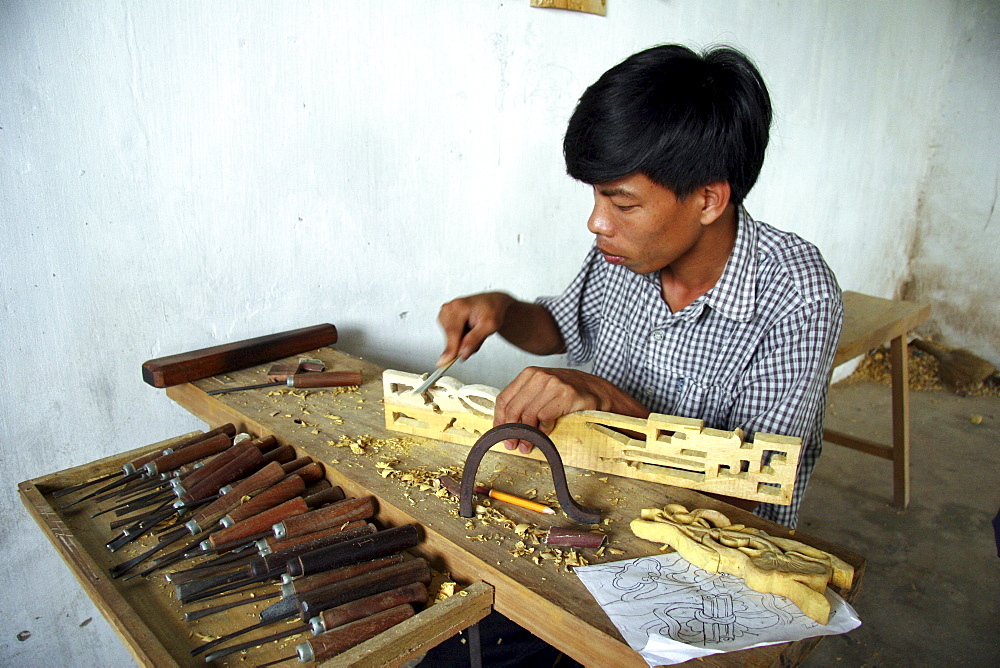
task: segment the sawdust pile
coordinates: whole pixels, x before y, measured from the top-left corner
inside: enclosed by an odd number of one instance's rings
[[[908,359],[909,389],[919,391],[933,391],[946,389],[942,384],[939,377],[939,362],[935,357],[915,347],[912,342],[908,346]],[[855,371],[847,378],[840,382],[848,383],[864,381],[889,385],[891,380],[889,351],[885,346],[870,352],[864,357]],[[1000,385],[989,380],[981,385],[963,389],[963,396],[1000,396]]]

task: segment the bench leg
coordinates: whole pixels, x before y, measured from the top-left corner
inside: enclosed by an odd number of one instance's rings
[[[890,345],[891,386],[892,400],[892,446],[894,506],[901,509],[907,508],[910,500],[910,450],[908,378],[908,357],[906,341],[904,335],[891,340]]]

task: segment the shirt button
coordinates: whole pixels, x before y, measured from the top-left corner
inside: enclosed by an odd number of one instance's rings
[[[661,329],[657,329],[652,331],[652,337],[654,341],[660,341],[664,340],[665,336],[665,332]]]
[[[643,391],[645,395],[649,396],[653,394],[655,389],[651,386],[646,386]]]

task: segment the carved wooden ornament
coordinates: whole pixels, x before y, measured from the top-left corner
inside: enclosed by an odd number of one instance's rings
[[[829,621],[830,606],[825,594],[828,583],[848,590],[853,584],[854,568],[834,555],[791,539],[771,536],[762,530],[731,522],[722,512],[709,509],[688,510],[679,504],[669,504],[662,510],[656,508],[642,509],[640,518],[631,522],[632,533],[641,538],[673,547],[684,558],[696,566],[712,573],[726,573],[742,578],[750,588],[763,593],[772,593],[787,597],[809,617],[824,625]]]
[[[802,439],[759,432],[753,442],[744,441],[742,430],[727,431],[705,428],[703,421],[660,414],[643,419],[598,411],[582,411],[562,417],[549,435],[568,466],[763,502],[785,505],[790,504]],[[500,391],[484,385],[466,385],[446,375],[421,395],[412,392],[426,376],[387,369],[383,374],[386,428],[394,431],[470,446],[492,427],[495,400]],[[544,461],[537,451],[525,455],[515,450],[502,452]]]

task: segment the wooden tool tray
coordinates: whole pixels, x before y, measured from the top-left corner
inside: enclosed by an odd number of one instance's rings
[[[154,538],[112,554],[103,545],[111,537],[107,517],[90,519],[96,505],[84,502],[66,510],[58,509],[76,497],[72,495],[53,500],[51,493],[120,469],[122,464],[143,453],[164,447],[157,444],[21,483],[19,489],[23,502],[84,588],[140,664],[154,667],[206,665],[202,656],[191,658],[189,651],[213,638],[258,622],[257,613],[274,600],[250,604],[188,623],[182,618],[185,611],[173,596],[173,588],[160,574],[123,581],[109,578],[108,568],[155,544]],[[484,617],[492,609],[493,589],[482,583],[473,583],[448,599],[428,607],[409,620],[329,661],[338,665],[395,666],[412,659]],[[213,665],[252,665],[295,654],[294,646],[312,635],[305,633],[215,661]],[[229,644],[280,631],[284,623],[280,622]]]
[[[565,561],[565,556],[532,539],[549,526],[578,526],[562,514],[544,515],[494,501],[491,518],[460,519],[456,499],[442,498],[428,481],[443,472],[460,472],[469,447],[387,432],[382,407],[382,367],[327,347],[303,354],[324,361],[329,371],[361,369],[365,383],[352,390],[257,390],[209,396],[208,391],[263,382],[269,364],[168,388],[166,394],[212,428],[231,421],[240,430],[259,436],[271,435],[326,465],[328,479],[351,496],[374,495],[378,501],[377,521],[386,526],[417,524],[424,538],[416,552],[466,587],[467,595],[436,612],[434,605],[415,617],[412,626],[446,628],[449,635],[482,618],[492,593],[493,608],[587,666],[646,666],[645,662],[632,650]],[[141,663],[154,665],[189,664],[188,650],[199,644],[182,618],[176,603],[158,584],[136,578],[124,584],[105,577],[107,566],[125,560],[104,550],[108,527],[99,532],[88,524],[89,513],[55,511],[47,493],[114,469],[138,453],[133,452],[21,484],[22,497],[59,551]],[[721,510],[734,521],[762,528],[776,536],[790,536],[788,530],[722,501],[691,490],[568,468],[569,489],[582,505],[603,509],[600,530],[608,536],[604,550],[577,550],[575,556],[596,564],[660,553],[660,546],[635,538],[628,526],[643,507],[661,507],[669,503]],[[484,484],[548,502],[554,488],[547,466],[533,460],[510,456],[494,449],[480,463],[478,479]],[[809,640],[705,657],[698,665],[795,665],[819,640]],[[837,591],[850,602],[856,597],[865,573],[863,557],[800,532],[793,538],[840,556],[855,568],[855,585],[850,592]],[[394,665],[443,639],[443,631],[416,650],[381,655]],[[253,652],[254,662],[291,655],[291,647]],[[359,658],[352,654],[333,660],[339,665]],[[232,624],[233,629],[247,625],[245,617]],[[389,642],[380,636],[364,644]]]

